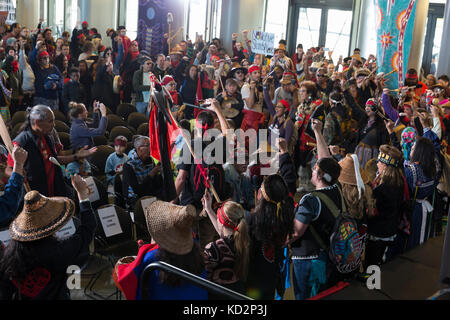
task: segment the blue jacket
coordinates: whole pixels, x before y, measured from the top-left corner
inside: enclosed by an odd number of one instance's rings
[[[4,227],[8,225],[15,218],[21,202],[23,195],[23,186],[24,178],[20,174],[13,172],[6,186],[4,195],[0,196],[0,227]]]
[[[105,173],[107,177],[107,183],[110,184],[114,184],[114,180],[116,173],[121,172],[122,172],[124,163],[128,160],[128,156],[125,154],[120,158],[117,154],[116,152],[113,153],[108,156],[105,167]]]
[[[93,118],[94,118],[92,123],[87,123],[86,121],[78,119],[74,119],[71,126],[70,132],[70,136],[71,148],[74,150],[81,148],[87,145],[89,146],[89,148],[93,147],[94,145],[93,137],[98,136],[104,135],[107,127],[107,117],[102,117],[99,122],[99,117],[97,112],[95,112]]]
[[[35,75],[35,97],[46,98],[44,99],[55,100],[58,98],[60,92],[63,88],[64,83],[62,74],[56,66],[52,65],[46,69],[42,69],[39,64],[37,60],[37,50],[38,49],[34,48],[30,55],[29,60],[31,66]],[[46,81],[48,82],[50,81],[56,83],[57,87],[56,90],[50,89],[45,89]],[[49,80],[48,81],[49,77],[55,80]]]

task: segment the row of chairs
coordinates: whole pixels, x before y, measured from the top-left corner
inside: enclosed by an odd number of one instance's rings
[[[129,116],[133,113],[136,113],[137,111],[136,107],[132,104],[124,103],[117,106],[116,115],[125,121],[128,121]],[[26,121],[26,111],[16,111],[12,116],[11,123],[13,127],[18,123]],[[70,122],[69,117],[65,115],[65,114],[58,110],[54,110],[55,119],[66,123]],[[114,114],[108,107],[106,107],[107,115]],[[92,112],[89,112],[89,115],[92,119]]]

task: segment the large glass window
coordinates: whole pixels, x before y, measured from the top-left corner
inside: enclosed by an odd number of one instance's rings
[[[321,21],[322,9],[314,8],[299,8],[299,14],[297,34],[296,44],[302,44],[305,50],[312,47],[316,47],[319,45],[319,41]]]
[[[65,0],[65,5],[66,9],[65,14],[65,24],[64,28],[65,30],[70,32],[75,28],[77,21],[79,21],[80,14],[77,0]]]
[[[443,26],[444,20],[443,18],[437,18],[436,21],[436,26],[435,33],[433,41],[432,56],[432,60],[431,64],[434,69],[432,67],[432,73],[436,73],[436,72],[438,65],[440,48],[443,30]]]
[[[349,49],[351,27],[352,21],[352,11],[330,9],[328,12],[327,30],[325,48],[331,51],[333,51],[332,58],[335,61],[339,60],[339,56],[346,57]]]
[[[289,0],[267,0],[266,12],[265,25],[264,31],[275,34],[275,44],[276,46],[281,39],[286,39],[287,21],[288,12]]]
[[[195,41],[197,35],[203,35],[203,39],[207,39],[206,35],[205,35],[207,6],[207,0],[189,0],[188,11],[189,9],[188,24],[188,30],[187,30],[189,38]]]
[[[129,38],[133,40],[137,38],[138,20],[138,18],[139,0],[127,0],[126,11],[126,15],[125,26],[127,30],[127,35]]]

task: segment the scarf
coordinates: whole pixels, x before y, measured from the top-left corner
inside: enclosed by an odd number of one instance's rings
[[[411,149],[416,140],[417,133],[415,129],[411,127],[407,127],[402,131],[401,138],[401,144],[404,157],[406,161],[410,161],[410,157]]]
[[[13,72],[16,73],[17,73],[17,72],[19,69],[19,65],[17,60],[15,60],[12,62]]]
[[[131,60],[135,60],[139,55],[141,53],[138,51],[132,52],[134,51],[129,51],[129,52],[131,56]]]

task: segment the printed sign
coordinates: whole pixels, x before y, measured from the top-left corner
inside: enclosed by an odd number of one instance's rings
[[[274,54],[274,43],[275,35],[272,33],[268,33],[260,31],[254,30],[252,32],[251,42],[251,46],[252,52],[259,54],[269,55],[273,56]]]
[[[87,177],[85,179],[88,185],[89,194],[89,198],[90,202],[94,202],[100,200],[100,195],[98,189],[96,185],[93,177]]]
[[[109,237],[117,235],[123,233],[118,217],[117,213],[114,206],[108,206],[108,207],[100,209],[98,209],[98,213],[104,232],[106,237]]]
[[[11,238],[9,233],[9,229],[5,229],[7,230],[0,231],[0,240],[3,244],[6,247],[9,243],[11,240]]]
[[[76,230],[75,225],[73,221],[73,219],[71,219],[66,225],[57,232],[56,231],[55,235],[58,239],[63,240],[68,238],[75,234]]]

